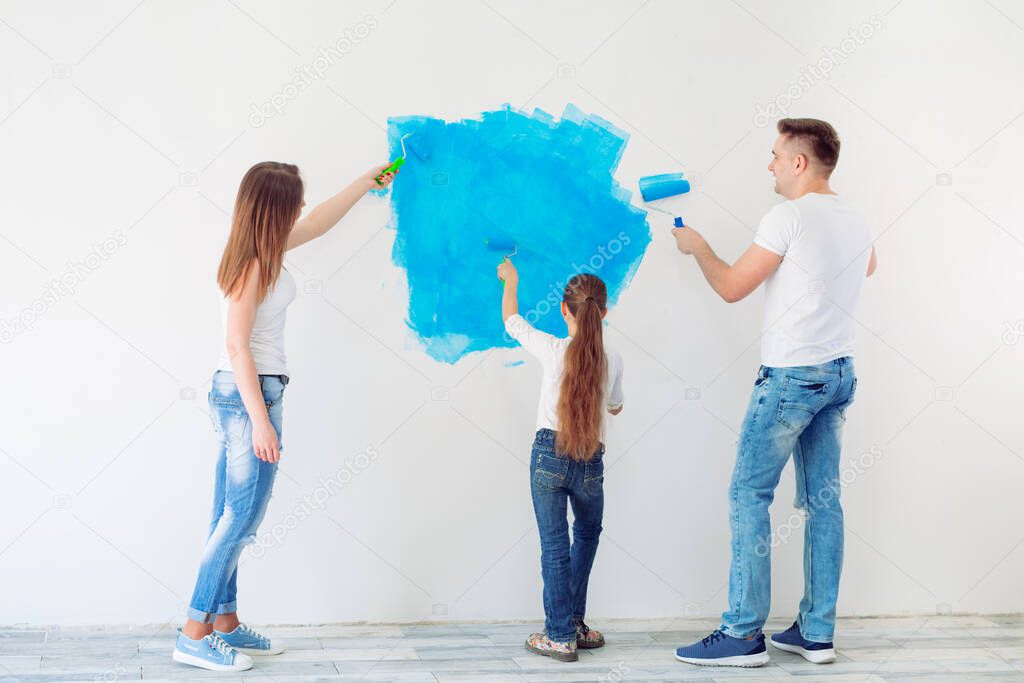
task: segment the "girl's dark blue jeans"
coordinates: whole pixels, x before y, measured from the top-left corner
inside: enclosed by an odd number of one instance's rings
[[[588,582],[602,529],[603,505],[603,444],[589,461],[578,462],[555,451],[555,431],[541,428],[536,434],[531,457],[531,491],[540,537],[542,556],[543,599],[546,618],[546,634],[554,641],[571,642],[576,640],[575,619],[584,619]],[[571,545],[567,517],[567,501],[572,507],[574,517]]]

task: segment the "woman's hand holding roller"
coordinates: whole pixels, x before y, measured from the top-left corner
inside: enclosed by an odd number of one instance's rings
[[[399,170],[386,173],[383,172],[390,166],[390,163],[371,168],[359,178],[371,189],[384,189],[393,181]]]

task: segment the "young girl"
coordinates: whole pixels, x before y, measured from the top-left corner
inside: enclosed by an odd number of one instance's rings
[[[299,220],[305,190],[296,165],[265,161],[252,167],[244,176],[237,195],[229,238],[216,276],[223,294],[226,343],[218,370],[214,373],[209,396],[211,415],[220,444],[215,473],[215,488],[212,520],[186,622],[179,635],[172,657],[175,661],[215,671],[241,671],[252,667],[251,655],[280,654],[284,648],[239,621],[236,611],[237,564],[242,547],[255,533],[265,512],[283,447],[281,441],[283,394],[289,380],[283,341],[286,310],[296,294],[295,278],[282,267],[285,252],[328,232],[368,190],[391,184],[392,173],[375,180],[386,166],[373,169]]]
[[[566,285],[560,309],[568,327],[569,338],[559,338],[537,330],[518,314],[517,292],[518,274],[510,259],[498,266],[498,275],[505,283],[501,311],[507,332],[540,361],[544,370],[531,463],[531,489],[542,549],[543,602],[546,616],[545,633],[533,633],[526,642],[527,650],[562,661],[577,661],[577,648],[598,648],[604,645],[602,633],[588,628],[584,621],[588,581],[598,544],[603,513],[603,445],[601,441],[604,409],[616,416],[623,408],[621,356],[603,346],[602,320],[606,312],[606,286],[595,274],[577,274]],[[571,503],[574,516],[572,544],[569,539],[566,503]]]

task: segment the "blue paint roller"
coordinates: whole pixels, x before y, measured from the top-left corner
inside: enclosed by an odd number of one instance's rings
[[[503,253],[503,260],[511,259],[512,256],[516,256],[518,252],[518,246],[516,242],[510,238],[498,237],[490,237],[485,240],[486,248],[490,251]]]
[[[644,201],[648,202],[690,192],[691,187],[689,181],[683,178],[683,172],[646,176],[639,179],[639,188]]]
[[[691,190],[690,182],[683,177],[683,173],[668,173],[642,177],[639,181],[639,188],[643,201],[647,203],[662,199],[687,193]],[[673,223],[675,227],[684,227],[684,222],[682,218],[655,206],[649,205],[650,209],[673,216]]]
[[[510,238],[498,237],[492,237],[485,240],[485,245],[489,251],[501,252],[506,259],[517,255],[518,251],[518,246],[516,242]]]

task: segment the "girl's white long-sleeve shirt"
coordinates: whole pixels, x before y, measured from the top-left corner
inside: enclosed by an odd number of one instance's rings
[[[572,337],[557,337],[537,329],[518,313],[505,320],[505,328],[509,335],[520,343],[528,352],[539,360],[543,369],[543,376],[537,416],[537,429],[547,428],[557,431],[557,406],[559,398],[564,367],[564,355]],[[623,362],[619,353],[605,345],[605,353],[607,361],[607,372],[604,389],[607,407],[613,409],[622,405],[624,400],[622,383],[623,369]]]

